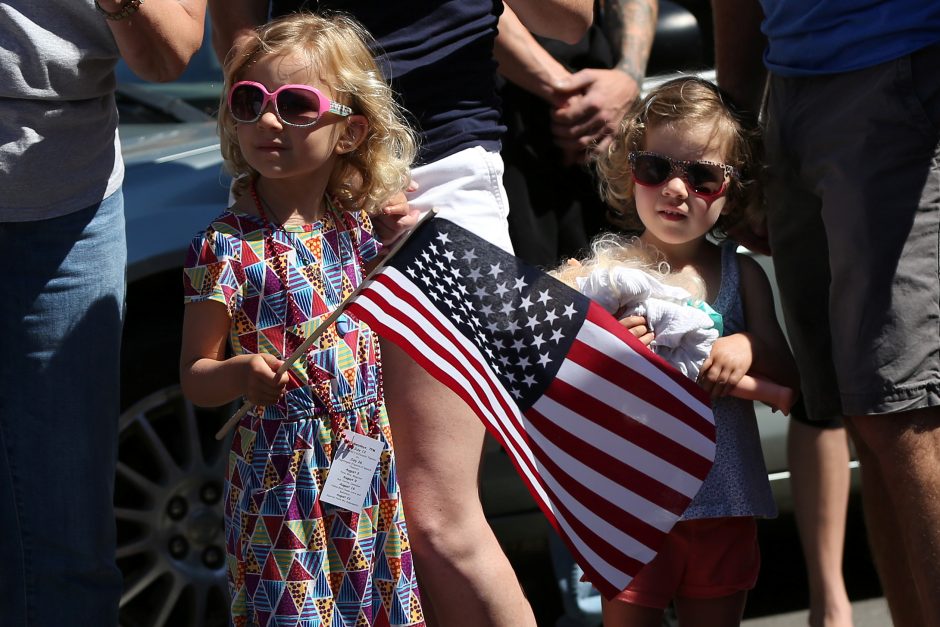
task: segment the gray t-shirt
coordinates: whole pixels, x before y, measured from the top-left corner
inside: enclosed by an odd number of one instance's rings
[[[114,99],[114,68],[119,56],[118,48],[103,16],[95,10],[93,0],[4,0],[0,5],[0,221],[28,221],[58,217],[94,204],[117,190],[124,176],[117,130],[118,116]]]

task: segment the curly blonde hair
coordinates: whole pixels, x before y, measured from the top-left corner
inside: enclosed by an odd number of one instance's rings
[[[598,236],[591,242],[589,255],[581,260],[567,260],[547,273],[573,288],[578,289],[577,279],[587,277],[596,269],[606,269],[621,266],[642,270],[664,284],[683,288],[689,293],[694,303],[705,299],[705,283],[698,274],[673,272],[661,251],[636,237],[615,233],[605,233]]]
[[[636,212],[634,193],[635,186],[629,157],[630,151],[643,151],[648,128],[666,125],[681,129],[704,125],[713,126],[727,149],[726,164],[734,167],[739,174],[731,178],[726,195],[726,211],[719,219],[712,230],[712,235],[721,238],[732,228],[759,210],[760,199],[759,178],[762,149],[757,120],[736,109],[714,83],[694,76],[685,76],[665,82],[653,89],[626,113],[607,150],[596,158],[595,165],[601,195],[610,206],[609,220],[617,226],[629,231],[643,231],[643,226]]]
[[[279,56],[302,53],[308,57],[311,72],[330,78],[335,100],[350,107],[354,114],[363,115],[369,123],[366,137],[356,150],[339,155],[328,185],[328,192],[337,198],[346,209],[359,208],[374,213],[394,194],[405,189],[410,180],[410,168],[417,150],[417,137],[405,120],[404,113],[395,100],[391,88],[381,75],[370,48],[376,48],[377,44],[365,28],[350,16],[341,13],[319,14],[304,12],[276,19],[258,28],[253,35],[232,49],[223,65],[225,80],[218,123],[222,154],[236,180],[232,190],[237,197],[246,192],[249,184],[258,174],[246,161],[238,144],[235,121],[228,108],[227,97],[232,85],[240,80],[255,62],[267,55]]]

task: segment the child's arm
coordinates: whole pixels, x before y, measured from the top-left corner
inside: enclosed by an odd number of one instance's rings
[[[796,391],[799,387],[797,370],[785,338],[777,322],[770,287],[765,275],[756,262],[746,256],[739,256],[741,272],[741,288],[747,332],[734,334],[716,339],[709,356],[703,364],[698,381],[713,397],[730,395],[745,374],[758,375]]]
[[[268,405],[276,403],[285,390],[288,378],[286,372],[275,381],[275,375],[282,362],[271,354],[248,354],[225,358],[225,350],[230,320],[224,304],[214,301],[188,303],[184,310],[183,334],[180,363],[180,381],[184,393],[194,404],[202,406],[220,406],[244,396],[253,404]]]
[[[779,411],[785,415],[789,415],[791,407],[796,401],[797,393],[795,389],[775,383],[769,379],[759,376],[744,375],[736,385],[730,391],[731,396],[748,400],[763,402],[768,405],[775,411]]]

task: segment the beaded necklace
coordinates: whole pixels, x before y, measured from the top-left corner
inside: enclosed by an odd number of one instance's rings
[[[354,425],[350,424],[339,411],[330,393],[326,393],[325,398],[319,398],[326,410],[329,417],[334,440],[340,436],[342,426],[344,422],[357,433],[365,433],[357,419]],[[310,357],[311,346],[304,358],[307,362],[308,384],[312,390],[333,388],[328,373],[311,362]],[[284,232],[283,225],[277,225],[270,220],[264,209],[264,204],[257,190],[256,181],[252,180],[249,189],[256,209],[260,217],[266,224],[275,227],[267,229],[265,238],[272,242],[274,229]],[[376,362],[376,403],[382,403],[384,396],[384,390],[382,374],[382,362],[378,344],[374,345]],[[333,209],[333,202],[327,202],[327,212],[332,212],[336,226],[346,232],[348,228],[339,212]],[[353,244],[353,253],[361,275],[360,280],[364,280],[364,265],[359,248]],[[380,430],[377,421],[369,427],[371,435],[378,435]],[[286,285],[278,278],[286,297],[290,298]],[[342,247],[340,247],[341,265],[346,266],[343,258]],[[307,233],[311,230],[310,225],[304,223],[304,229]]]

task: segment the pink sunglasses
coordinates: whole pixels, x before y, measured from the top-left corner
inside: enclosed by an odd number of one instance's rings
[[[258,122],[269,102],[274,102],[274,112],[280,122],[288,126],[305,127],[315,125],[323,114],[330,113],[345,117],[352,114],[351,108],[331,100],[316,88],[307,85],[293,84],[282,86],[270,93],[265,86],[253,81],[239,81],[232,86],[228,98],[228,105],[233,117],[237,122],[246,124]]]

